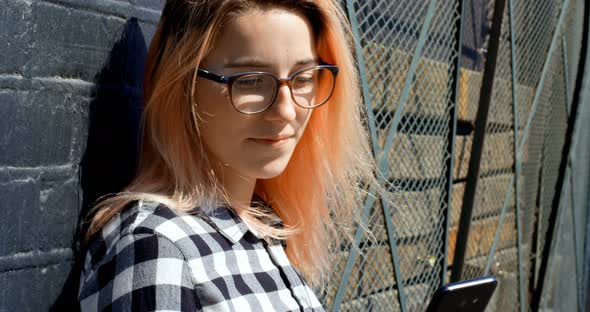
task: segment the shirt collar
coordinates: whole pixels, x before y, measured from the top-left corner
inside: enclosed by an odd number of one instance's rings
[[[188,213],[190,214],[205,215],[204,220],[206,221],[233,244],[234,244],[241,240],[246,233],[250,232],[258,238],[263,240],[263,238],[255,229],[251,228],[236,214],[234,210],[224,205],[213,208],[206,209],[198,208]],[[253,194],[252,201],[259,205],[260,209],[264,209],[269,218],[267,219],[268,225],[282,227],[283,223],[281,218],[277,215],[268,203],[256,194]]]
[[[247,226],[237,214],[227,207],[218,207],[206,213],[207,216],[214,226],[220,233],[234,244],[240,240],[249,230]]]

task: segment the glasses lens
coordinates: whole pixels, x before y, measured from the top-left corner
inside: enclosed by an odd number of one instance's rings
[[[262,74],[252,74],[243,76],[235,80],[232,86],[232,102],[236,109],[245,113],[253,113],[261,111],[267,108],[272,100],[275,93],[276,85],[274,80],[271,76]]]
[[[292,86],[293,97],[300,106],[311,108],[324,104],[328,100],[332,93],[334,86],[335,78],[332,71],[326,68],[313,68],[297,74],[293,79]]]

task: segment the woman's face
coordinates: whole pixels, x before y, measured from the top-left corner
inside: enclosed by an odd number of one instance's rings
[[[200,116],[200,134],[206,150],[216,169],[221,170],[224,177],[237,176],[249,179],[270,178],[278,175],[285,169],[294,150],[304,131],[312,111],[298,106],[293,101],[288,84],[282,84],[272,105],[265,111],[251,115],[240,113],[231,104],[227,85],[198,77],[196,89],[197,110]],[[228,75],[251,71],[267,72],[284,79],[297,70],[317,64],[318,60],[312,28],[306,18],[300,14],[281,9],[271,9],[250,13],[235,19],[224,26],[213,48],[203,61],[200,68],[223,75]]]

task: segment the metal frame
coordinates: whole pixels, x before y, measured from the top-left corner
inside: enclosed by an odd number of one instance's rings
[[[495,233],[487,258],[484,274],[490,274],[504,220],[513,196],[515,201],[517,253],[518,261],[518,292],[519,310],[523,312],[529,308],[525,282],[526,274],[524,264],[527,260],[523,250],[525,225],[523,219],[523,209],[520,198],[522,190],[518,182],[522,173],[523,157],[533,122],[541,104],[541,98],[551,67],[570,3],[566,0],[552,8],[552,12],[559,10],[559,14],[540,74],[536,71],[532,104],[523,127],[518,126],[523,121],[517,110],[519,106],[517,50],[514,1],[508,0],[508,11],[510,42],[510,56],[512,97],[514,170],[496,226]],[[408,122],[404,115],[404,107],[409,100],[425,45],[431,31],[430,27],[437,5],[436,0],[429,0],[425,15],[422,24],[414,30],[417,42],[412,52],[409,67],[394,111],[382,121],[385,141],[381,149],[378,143],[376,110],[373,110],[373,100],[380,101],[371,97],[360,34],[361,30],[353,0],[345,0],[345,4],[355,40],[355,51],[366,108],[373,153],[379,169],[377,178],[380,184],[391,183],[389,160],[387,156],[391,148],[399,126]],[[495,0],[489,44],[481,88],[465,191],[462,205],[451,277],[451,281],[461,280],[479,175],[480,164],[486,135],[489,110],[494,88],[494,78],[506,5],[506,0]],[[533,283],[532,309],[539,309],[539,299],[548,276],[548,272],[552,270],[550,257],[560,226],[555,221],[561,222],[565,219],[559,207],[567,194],[565,190],[568,180],[573,190],[572,171],[572,156],[569,151],[575,146],[573,134],[587,47],[587,37],[583,38],[582,50],[576,85],[571,102],[570,97],[569,67],[565,37],[561,36],[566,100],[566,109],[568,113],[568,127],[566,133],[566,143],[562,152],[556,192],[553,196],[551,208],[541,212],[550,217],[546,237],[540,237],[545,233],[535,233],[540,238],[538,251],[543,250],[538,273],[533,266],[531,279],[536,279],[534,275],[539,275],[537,284]],[[451,216],[455,145],[457,131],[463,34],[465,7],[464,0],[457,0],[455,9],[459,17],[455,22],[455,36],[454,47],[457,54],[447,72],[449,77],[446,85],[450,93],[447,106],[449,131],[446,135],[446,152],[450,157],[444,160],[446,167],[438,188],[446,191],[441,208],[446,204],[446,211],[442,211],[435,231],[439,234],[442,229],[442,246],[432,247],[444,255],[442,259],[437,260],[435,267],[441,266],[441,272],[420,273],[441,278],[440,285],[445,284],[448,262],[449,229]],[[388,242],[383,241],[378,245],[389,246],[394,269],[396,284],[386,289],[396,289],[401,311],[407,311],[409,307],[404,288],[417,277],[402,277],[395,227],[392,219],[390,203],[374,190],[370,189],[362,211],[362,221],[365,225],[376,202],[380,200],[384,220]],[[338,310],[348,289],[350,277],[362,247],[363,229],[358,227],[354,235],[354,242],[347,259],[343,275],[336,293],[332,310]],[[585,302],[580,290],[582,282],[577,277],[576,284],[578,291],[578,310]],[[588,5],[584,5],[585,12],[584,37],[588,35]],[[545,19],[544,24],[556,22],[552,15],[551,22]],[[576,228],[575,217],[572,210],[572,222]],[[580,270],[576,253],[576,271]],[[415,142],[410,138],[410,152]],[[416,169],[420,175],[421,162]],[[543,39],[544,47],[549,42]],[[429,280],[431,287],[435,280]],[[574,227],[574,236],[578,234]]]
[[[514,183],[516,218],[517,244],[518,277],[519,295],[519,312],[525,312],[525,303],[529,304],[524,290],[523,261],[524,261],[522,253],[522,236],[520,196],[520,190],[519,179],[521,172],[522,159],[517,159],[518,149],[518,101],[517,92],[518,86],[517,75],[516,50],[514,24],[514,13],[513,0],[508,0],[509,2],[508,10],[510,33],[511,67],[512,92],[513,108],[513,130],[514,134],[513,145],[513,153],[515,158],[514,165]]]
[[[536,112],[544,82],[547,75],[550,63],[550,59],[556,47],[558,35],[569,5],[569,0],[565,0],[563,4],[547,56],[543,68],[540,80],[537,86],[533,102],[520,144],[518,144],[518,129],[516,105],[517,101],[516,92],[516,66],[514,52],[515,51],[511,51],[513,93],[514,121],[514,140],[515,144],[518,148],[515,147],[515,174],[511,179],[509,185],[514,185],[516,195],[517,233],[518,247],[519,285],[519,296],[521,300],[520,310],[523,311],[524,307],[523,303],[527,303],[522,277],[522,259],[520,221],[519,189],[518,180],[514,177],[518,177],[520,173],[523,154],[525,145],[533,118]],[[512,193],[509,189],[506,194],[502,211],[500,215],[493,242],[488,257],[485,270],[485,274],[489,273],[490,267],[495,253],[495,249],[500,235],[504,215],[511,197]],[[512,0],[509,0],[509,11],[511,38],[511,50],[514,46],[513,31]],[[544,277],[544,272],[540,271],[539,276]],[[552,222],[550,217],[549,227],[553,227]],[[539,279],[542,287],[543,278]],[[546,244],[549,241],[545,240]]]
[[[380,153],[377,163],[378,168],[380,172],[385,172],[390,165],[386,156],[391,147],[394,135],[397,131],[402,115],[405,104],[409,96],[409,92],[415,77],[417,68],[429,31],[431,22],[435,12],[436,4],[436,0],[430,0],[428,6],[425,18],[421,28],[417,44],[413,54],[408,73],[405,80],[403,90],[398,101],[398,104],[383,148]],[[408,311],[403,282],[403,278],[400,267],[399,258],[397,250],[397,241],[394,236],[395,230],[391,217],[391,213],[389,205],[387,201],[383,201],[382,206],[392,258],[393,259],[399,303],[402,311]]]
[[[479,170],[482,152],[485,139],[487,120],[492,94],[496,64],[498,53],[502,22],[506,0],[495,0],[492,22],[492,26],[488,49],[488,58],[485,64],[484,72],[482,80],[482,87],[480,92],[479,103],[475,124],[475,129],[465,189],[456,241],[456,245],[453,263],[453,268],[451,276],[451,282],[460,281],[465,258],[466,249],[469,233],[474,202],[479,174]]]
[[[384,146],[380,153],[378,160],[378,166],[381,172],[386,170],[388,163],[386,153],[390,150],[394,135],[397,131],[402,115],[404,106],[409,96],[409,92],[413,81],[414,81],[418,63],[426,40],[427,39],[430,26],[436,7],[436,0],[430,0],[429,3],[424,21],[421,28],[417,45],[414,51],[410,65],[398,103],[393,119],[390,126]]]
[[[523,268],[522,241],[521,216],[520,197],[520,187],[518,181],[521,171],[522,158],[518,158],[518,103],[517,90],[518,86],[517,75],[516,50],[514,24],[514,9],[512,0],[508,0],[508,11],[510,38],[511,62],[511,75],[513,111],[513,134],[514,174],[509,185],[514,185],[516,220],[517,242],[518,279],[519,295],[519,312],[525,312],[525,304],[528,300],[524,291]],[[498,223],[495,234],[484,271],[484,275],[488,275],[492,264],[498,240],[500,236],[503,220],[512,194],[511,190],[507,190],[501,214]]]
[[[415,77],[417,68],[428,34],[436,6],[436,0],[430,0],[424,21],[421,28],[417,44],[412,57],[409,70],[404,83],[404,87],[399,99],[393,119],[383,148],[381,151],[377,161],[377,165],[380,172],[385,172],[390,165],[386,156],[391,147],[394,135],[397,131],[402,115],[405,104],[409,96],[409,92]],[[398,297],[400,305],[402,311],[407,311],[407,304],[405,296],[402,273],[400,267],[399,258],[397,250],[397,241],[394,235],[395,228],[391,219],[391,213],[389,205],[387,201],[382,201],[382,208],[387,230],[388,239],[394,266],[396,283],[398,290]],[[388,181],[384,180],[380,182],[386,183]],[[380,174],[381,179],[384,177]]]
[[[447,200],[447,210],[444,222],[443,247],[443,257],[441,267],[441,286],[445,285],[447,277],[449,229],[451,217],[452,201],[452,194],[454,163],[457,125],[457,114],[459,103],[459,95],[461,70],[461,66],[463,39],[463,34],[465,10],[464,0],[457,0],[457,12],[459,17],[455,25],[456,32],[455,35],[455,50],[457,54],[453,67],[451,91],[451,97],[452,101],[449,105],[449,113],[450,117],[449,124],[449,132],[447,140],[447,152],[449,156],[447,163],[447,186],[446,190]]]

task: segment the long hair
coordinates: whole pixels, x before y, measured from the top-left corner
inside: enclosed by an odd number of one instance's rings
[[[245,222],[264,236],[287,240],[286,252],[291,262],[312,286],[320,286],[330,269],[332,251],[340,246],[340,237],[350,237],[350,229],[358,225],[358,215],[362,208],[363,186],[377,185],[374,176],[375,164],[370,152],[369,139],[362,121],[364,117],[358,78],[352,53],[352,40],[346,18],[337,1],[301,0],[215,0],[207,1],[167,0],[149,49],[145,74],[145,94],[146,104],[142,121],[142,145],[137,176],[124,191],[101,201],[95,206],[85,238],[86,243],[115,215],[121,212],[128,203],[137,200],[155,200],[180,211],[217,205],[220,198],[226,198],[223,188],[215,176],[199,136],[199,118],[194,100],[196,77],[195,69],[214,44],[217,36],[225,23],[252,10],[278,7],[302,13],[311,22],[317,41],[317,52],[321,59],[339,67],[333,96],[327,104],[315,109],[299,142],[285,170],[276,177],[257,181],[254,193],[271,205],[273,210],[283,220],[283,227],[274,227],[264,222],[265,210],[258,207],[232,207]]]

